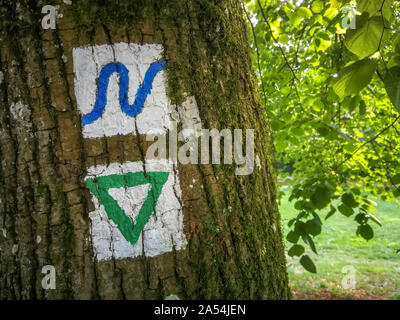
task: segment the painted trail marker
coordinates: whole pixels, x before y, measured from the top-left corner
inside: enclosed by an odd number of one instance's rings
[[[170,104],[166,94],[166,79],[163,71],[164,63],[162,56],[163,49],[161,45],[151,44],[142,45],[123,43],[116,44],[74,48],[73,53],[75,80],[75,94],[79,111],[82,116],[83,137],[88,138],[94,138],[106,136],[133,134],[159,134],[166,133],[170,126],[170,119],[169,114]]]
[[[165,159],[110,164],[90,167],[85,180],[86,186],[90,190],[95,210],[89,213],[91,221],[91,235],[96,260],[131,258],[143,255],[151,257],[175,250],[183,249],[187,242],[183,230],[183,219],[179,179],[176,165]],[[76,48],[73,51],[75,82],[75,93],[82,124],[82,133],[85,138],[97,138],[107,136],[134,134],[166,134],[171,125],[170,116],[171,106],[166,94],[166,81],[163,70],[165,63],[162,59],[162,45],[143,45],[119,43],[118,44]]]
[[[113,221],[125,239],[133,245],[137,243],[140,234],[154,212],[154,206],[159,197],[163,187],[168,178],[169,172],[149,172],[146,177],[143,172],[129,172],[125,174],[114,174],[87,179],[86,184],[88,188],[104,207],[109,219]],[[132,221],[118,203],[109,192],[110,189],[129,188],[148,184],[152,184],[148,190],[147,195],[134,221]]]
[[[97,93],[95,105],[92,111],[82,117],[82,125],[87,125],[93,123],[101,117],[107,104],[107,93],[110,77],[116,72],[119,76],[119,103],[122,111],[127,115],[131,117],[134,117],[142,112],[147,96],[151,93],[152,86],[155,76],[162,70],[165,63],[164,61],[160,62],[156,62],[152,63],[147,71],[146,71],[143,82],[138,89],[132,106],[129,103],[128,93],[129,79],[129,71],[125,65],[119,62],[110,63],[102,67],[97,84]]]
[[[145,162],[146,176],[142,162],[113,163],[108,166],[100,166],[90,167],[85,181],[92,193],[92,200],[96,209],[88,214],[91,220],[91,232],[94,249],[97,260],[107,260],[113,258],[132,258],[143,254],[150,257],[186,247],[186,238],[183,232],[183,222],[182,207],[180,202],[181,194],[178,174],[167,160],[162,161],[149,161]]]

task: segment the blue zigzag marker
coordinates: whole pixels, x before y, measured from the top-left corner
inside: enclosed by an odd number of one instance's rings
[[[147,97],[151,92],[153,81],[158,72],[159,72],[164,68],[165,60],[160,62],[154,62],[145,73],[144,81],[139,87],[135,96],[135,100],[132,106],[129,103],[128,97],[129,75],[129,71],[124,64],[119,62],[106,64],[101,70],[98,82],[98,88],[96,100],[94,108],[90,113],[83,116],[81,120],[82,125],[88,125],[99,119],[103,113],[107,102],[107,92],[110,76],[116,71],[119,75],[119,101],[122,111],[130,117],[134,117],[141,112]]]

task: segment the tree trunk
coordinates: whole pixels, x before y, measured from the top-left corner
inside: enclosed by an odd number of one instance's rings
[[[0,298],[8,299],[163,299],[171,295],[184,299],[288,299],[289,293],[276,195],[269,126],[257,92],[257,81],[252,70],[246,27],[239,1],[234,0],[84,1],[21,1],[5,1],[1,2],[0,119],[0,229]],[[134,131],[125,133],[123,125],[115,125],[116,134],[97,135],[101,124],[107,125],[104,114],[97,124],[83,124],[84,106],[80,97],[96,97],[90,88],[95,88],[100,69],[93,73],[93,84],[85,84],[85,73],[93,66],[104,67],[99,61],[90,62],[91,57],[95,59],[98,46],[112,50],[114,56],[107,61],[116,67],[116,56],[128,47],[137,50],[139,59],[146,60],[149,48],[163,48],[162,59],[166,61],[163,72],[154,79],[154,83],[167,83],[168,110],[177,110],[184,128],[183,118],[194,118],[186,109],[193,108],[203,128],[254,129],[257,164],[250,175],[235,175],[235,165],[182,164],[166,169],[171,193],[164,192],[160,176],[153,181],[150,166],[143,164],[149,144],[138,122]],[[124,190],[135,186],[140,179],[151,184],[154,191],[161,182],[161,195],[150,194],[168,207],[174,202],[175,207],[164,214],[176,220],[164,238],[146,224],[138,239],[123,233],[121,226],[104,219],[104,211],[111,217],[96,183],[100,183],[99,175],[113,167],[128,172],[126,162],[142,165]],[[43,29],[41,22],[45,15],[41,11],[45,4],[59,5],[56,29]],[[56,274],[55,288],[43,288],[42,281],[46,274],[41,272],[46,265],[54,266]],[[159,202],[150,219],[154,225],[166,222],[158,217]],[[136,68],[142,82],[146,68],[126,64],[127,68]],[[163,95],[162,86],[153,88],[153,95]],[[112,75],[109,81],[110,93],[117,84]],[[80,59],[88,50],[92,50],[93,56]],[[85,128],[94,128],[92,137]],[[136,75],[131,71],[129,75],[133,80]]]

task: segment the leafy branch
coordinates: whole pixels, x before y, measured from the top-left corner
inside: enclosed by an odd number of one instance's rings
[[[273,29],[272,29],[271,25],[266,17],[264,10],[260,2],[260,0],[257,0],[258,6],[259,8],[265,23],[267,25],[271,35],[272,39],[279,49],[284,60],[287,66],[290,70],[293,76],[293,80],[295,81],[299,81],[294,70],[290,64],[286,55],[282,47],[282,46],[276,38],[273,33]],[[300,97],[299,95],[297,85],[293,84],[294,87],[298,98]]]

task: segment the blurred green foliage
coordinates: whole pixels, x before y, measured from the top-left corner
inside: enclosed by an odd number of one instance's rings
[[[311,0],[246,0],[243,4],[249,26],[249,33],[254,54],[254,66],[257,72],[261,94],[273,133],[278,161],[282,168],[293,167],[290,173],[293,185],[289,199],[297,210],[297,216],[289,221],[287,239],[292,245],[289,249],[289,255],[298,257],[305,270],[316,273],[316,268],[309,256],[309,251],[318,252],[313,239],[323,231],[323,221],[337,214],[350,219],[357,225],[356,234],[368,241],[374,237],[373,225],[377,227],[381,225],[375,202],[369,198],[376,196],[385,201],[400,201],[400,58],[399,1],[385,0],[331,0],[327,1]],[[281,169],[280,177],[284,178],[288,173]],[[321,209],[327,212],[325,217],[321,218]]]

